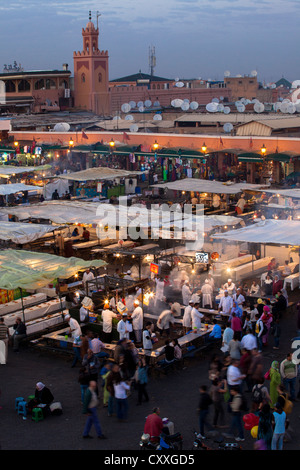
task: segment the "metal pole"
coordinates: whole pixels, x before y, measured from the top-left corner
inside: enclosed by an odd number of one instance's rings
[[[21,296],[21,303],[22,307],[23,319],[24,325],[25,323],[25,318],[24,305],[23,301],[22,288],[19,288]]]

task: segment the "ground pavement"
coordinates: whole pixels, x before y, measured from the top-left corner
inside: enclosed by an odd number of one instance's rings
[[[8,363],[0,366],[0,387],[1,391],[0,402],[0,444],[2,450],[138,450],[139,440],[143,430],[145,418],[154,406],[160,406],[162,417],[167,417],[175,423],[175,429],[183,434],[185,450],[191,449],[193,440],[193,430],[199,430],[197,410],[199,395],[199,385],[208,383],[208,360],[210,356],[190,358],[185,369],[172,372],[158,378],[150,378],[148,386],[150,402],[136,407],[137,396],[135,391],[129,398],[129,412],[128,423],[119,423],[116,417],[107,417],[107,408],[99,407],[100,421],[107,440],[97,440],[94,429],[90,432],[95,438],[89,440],[81,439],[86,417],[82,413],[82,409],[78,376],[79,367],[71,368],[71,359],[47,353],[40,354],[37,350],[26,349],[17,354],[10,349]],[[38,423],[33,422],[29,417],[26,421],[14,411],[15,398],[19,396],[27,397],[34,393],[35,383],[42,380],[51,390],[56,401],[61,401],[64,413],[60,416],[52,416]],[[290,349],[291,341],[296,332],[295,314],[289,314],[281,321],[282,337],[279,351],[273,350],[272,340],[263,353],[266,372],[274,359],[281,361]],[[300,403],[296,402],[291,417],[292,441],[284,444],[284,449],[300,449]],[[254,441],[249,432],[245,431],[246,440],[242,444],[243,449],[253,449]],[[230,415],[226,413],[226,419],[229,424]],[[297,382],[297,392],[300,387]]]

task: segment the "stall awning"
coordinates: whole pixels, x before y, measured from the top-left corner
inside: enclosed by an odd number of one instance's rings
[[[237,155],[238,161],[245,162],[259,163],[263,162],[263,159],[261,155],[262,154],[250,152],[241,152]]]
[[[13,290],[18,288],[29,289],[35,289],[43,287],[58,278],[67,279],[73,276],[79,271],[91,266],[100,267],[107,265],[103,260],[97,260],[85,261],[81,259],[73,257],[67,258],[45,253],[32,252],[23,250],[16,250],[8,249],[0,252],[0,289]]]
[[[285,163],[285,162],[289,162],[289,161],[298,157],[300,157],[300,154],[293,152],[280,152],[282,153],[274,152],[276,153],[269,154],[266,156],[266,160],[271,161],[277,161]]]
[[[14,175],[33,172],[41,171],[45,171],[51,169],[51,165],[34,166],[34,167],[27,166],[23,167],[17,166],[12,166],[6,165],[8,166],[0,166],[0,177],[8,178]]]
[[[257,190],[267,186],[261,185],[252,184],[244,183],[237,183],[214,181],[200,179],[194,178],[184,178],[184,179],[171,182],[157,184],[151,186],[154,188],[160,188],[178,191],[195,192],[217,194],[237,194],[246,190]]]
[[[43,188],[38,186],[31,185],[27,185],[22,183],[15,183],[11,184],[4,184],[0,185],[0,194],[1,196],[5,196],[11,194],[15,194],[19,192],[30,191],[36,191],[39,193],[43,191]]]
[[[300,221],[286,220],[280,220],[266,219],[266,220],[255,223],[253,225],[230,231],[226,233],[212,235],[212,238],[216,240],[221,240],[241,242],[283,245],[300,246]]]
[[[68,180],[81,182],[90,181],[115,180],[113,179],[119,178],[134,177],[134,176],[143,174],[145,172],[137,171],[135,172],[118,169],[116,169],[105,167],[97,167],[95,168],[91,168],[86,170],[58,175],[57,178],[67,179]]]
[[[16,244],[23,244],[32,242],[44,236],[45,235],[61,228],[57,226],[37,224],[27,223],[7,222],[1,221],[0,239],[6,241],[10,241]]]

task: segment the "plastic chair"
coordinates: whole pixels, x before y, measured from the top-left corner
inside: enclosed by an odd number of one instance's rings
[[[44,419],[43,412],[41,408],[34,408],[32,411],[32,420],[36,422],[40,421]]]
[[[18,404],[18,415],[22,415],[26,417],[27,415],[27,402],[25,401],[20,401]]]
[[[23,397],[17,397],[15,400],[15,408],[16,412],[18,410],[18,406],[19,402],[25,401]]]
[[[28,402],[29,402],[35,398],[35,395],[29,395],[28,398]]]

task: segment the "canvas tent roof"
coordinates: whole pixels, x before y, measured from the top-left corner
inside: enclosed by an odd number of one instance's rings
[[[51,168],[51,165],[40,165],[42,166],[37,166],[31,167],[27,166],[23,167],[9,166],[0,166],[0,177],[9,178],[10,176],[25,173],[31,172],[42,171],[47,170]]]
[[[139,171],[133,172],[119,169],[115,169],[104,167],[98,167],[96,168],[92,168],[85,170],[77,172],[62,174],[57,176],[57,178],[61,178],[74,181],[83,182],[87,181],[108,180],[112,180],[116,178],[133,177],[136,175],[140,175],[144,172]]]
[[[258,190],[264,187],[263,185],[250,184],[246,183],[225,183],[218,181],[214,181],[206,180],[195,178],[184,178],[184,179],[171,182],[157,184],[151,186],[154,188],[160,188],[172,190],[183,191],[194,191],[203,193],[224,194],[237,194],[242,192],[246,190]]]
[[[291,189],[267,189],[263,191],[269,194],[269,193],[274,195],[279,194],[280,196],[287,197],[296,198],[300,198],[300,188],[295,188]]]
[[[259,221],[255,224],[238,229],[232,230],[226,233],[212,235],[212,239],[220,239],[228,241],[268,244],[285,245],[300,246],[300,221],[288,220],[281,220],[267,219]]]
[[[23,250],[16,250],[8,249],[0,252],[0,289],[12,290],[17,288],[30,289],[35,289],[43,287],[58,278],[68,278],[74,275],[80,270],[85,269],[90,266],[101,267],[107,265],[103,260],[97,260],[85,261],[81,259],[73,257],[67,258],[45,253],[32,252]]]
[[[1,221],[0,239],[6,241],[10,241],[17,244],[22,244],[29,243],[42,237],[48,233],[52,232],[59,229],[60,227],[49,225],[26,223],[9,222]]]
[[[37,186],[32,185],[28,185],[21,183],[15,183],[11,184],[4,184],[0,185],[0,195],[5,196],[11,194],[15,194],[19,192],[29,191],[33,191],[42,192],[44,188]]]

